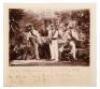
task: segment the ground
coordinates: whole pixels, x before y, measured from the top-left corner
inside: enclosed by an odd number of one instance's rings
[[[14,60],[10,62],[10,65],[13,66],[86,66],[90,65],[86,62],[81,60],[73,61],[57,61],[51,60],[53,61],[49,60],[41,59],[43,60],[39,59],[41,60],[32,59],[34,60]]]

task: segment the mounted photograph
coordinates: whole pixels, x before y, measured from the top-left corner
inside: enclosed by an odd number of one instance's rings
[[[4,4],[4,80],[5,86],[95,86],[96,84],[96,30],[96,24],[95,17],[96,19],[95,10],[95,4],[85,4],[79,3],[81,4],[54,3],[34,4],[36,3],[31,4],[27,3],[29,4]]]

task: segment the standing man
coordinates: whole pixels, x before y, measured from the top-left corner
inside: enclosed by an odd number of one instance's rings
[[[50,41],[49,45],[50,49],[51,59],[52,60],[58,61],[59,60],[58,57],[58,30],[55,29],[54,24],[52,24],[47,27],[48,31],[49,35],[48,33]]]
[[[30,28],[28,23],[25,27],[25,30],[21,33],[23,34],[23,38],[25,46],[24,51],[25,49],[24,57],[25,55],[24,59],[25,57],[25,60],[30,59],[29,57],[31,57],[32,60],[33,53],[31,48],[32,48],[30,40],[32,37],[31,33],[30,32]]]
[[[39,44],[40,46],[42,42],[41,41],[41,37],[39,32],[32,26],[31,27],[32,30],[30,31],[32,35],[32,37],[34,41],[35,53],[35,55],[36,59],[40,59],[39,52]]]
[[[27,36],[27,40],[29,40],[33,46],[34,48],[35,57],[36,59],[40,59],[39,55],[39,51],[38,47],[39,49],[39,44],[41,44],[41,38],[39,32],[36,30],[34,28],[31,24],[28,24],[27,29],[29,32],[25,35],[27,35],[26,38]]]

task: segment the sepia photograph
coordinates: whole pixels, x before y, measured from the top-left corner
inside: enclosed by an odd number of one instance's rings
[[[21,4],[5,4],[4,7],[4,61],[4,82],[5,86],[95,86],[96,84],[96,45],[96,38],[95,29],[96,31],[95,24],[96,26],[95,19],[96,15],[95,14],[95,4],[81,4],[83,3],[78,4],[56,3],[52,3],[36,4],[37,3],[30,4],[32,3],[24,4],[19,3]]]
[[[38,12],[34,12],[34,10],[26,9],[18,8],[20,9],[13,8],[9,9],[9,64],[12,65],[18,66],[41,65],[69,65],[71,66],[76,65],[85,66],[89,66],[90,60],[89,50],[90,46],[90,13],[89,9],[68,10],[54,11],[47,10]]]

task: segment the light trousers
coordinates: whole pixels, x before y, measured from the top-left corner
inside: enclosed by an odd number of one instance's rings
[[[76,51],[77,53],[76,45],[74,41],[71,41],[70,44],[71,48],[72,46],[71,53],[74,59],[76,59]]]
[[[39,45],[37,43],[33,44],[35,45],[35,53],[36,59],[40,59],[39,54],[39,48],[38,50]]]
[[[58,41],[56,40],[52,40],[52,41],[49,46],[50,48],[51,59],[56,59],[54,60],[58,61]]]

